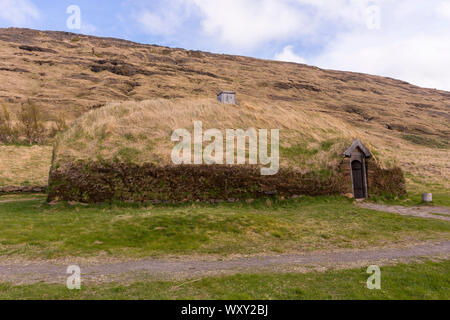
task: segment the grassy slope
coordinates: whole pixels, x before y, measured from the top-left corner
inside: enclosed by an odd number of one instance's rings
[[[100,109],[88,113],[76,121],[74,125],[58,139],[55,155],[55,164],[62,166],[75,160],[97,161],[101,160],[129,162],[140,164],[153,163],[160,166],[172,164],[171,153],[175,143],[171,141],[171,133],[177,129],[186,129],[193,134],[193,121],[202,121],[204,132],[209,129],[219,129],[225,137],[226,130],[232,128],[246,130],[250,128],[280,129],[280,162],[282,166],[291,166],[305,171],[311,169],[318,170],[336,166],[341,159],[342,150],[349,146],[353,140],[365,134],[353,129],[338,119],[328,116],[297,109],[291,110],[285,107],[265,104],[252,105],[244,103],[240,106],[223,105],[212,99],[192,100],[167,100],[159,99],[139,103],[131,102],[112,104]]]
[[[52,153],[52,147],[46,146],[35,146],[31,147],[19,146],[0,146],[0,186],[25,186],[30,185],[45,186],[48,182],[48,175],[50,168]]]
[[[213,98],[219,89],[233,89],[237,91],[239,101],[251,106],[268,105],[333,117],[333,123],[343,123],[355,128],[376,148],[378,157],[400,165],[406,171],[409,187],[417,191],[441,189],[447,191],[450,185],[448,130],[450,93],[436,90],[420,88],[397,80],[368,75],[345,72],[324,70],[304,65],[276,62],[236,56],[221,55],[137,44],[120,40],[99,38],[54,32],[43,32],[21,29],[0,29],[0,55],[4,58],[1,65],[0,80],[3,84],[0,94],[10,111],[17,112],[20,108],[20,103],[30,98],[38,104],[47,120],[52,121],[61,113],[70,119],[75,119],[93,106],[115,101],[138,101],[157,98]],[[24,43],[50,49],[55,52],[28,52],[18,47]],[[94,72],[104,68],[110,71]],[[314,149],[318,146],[312,144],[309,148]]]
[[[17,198],[14,202],[0,203],[0,255],[19,255],[31,258],[47,258],[69,256],[93,256],[105,253],[117,257],[135,257],[204,254],[219,255],[277,253],[310,250],[344,248],[361,248],[390,243],[406,243],[428,239],[449,239],[450,226],[448,222],[422,219],[372,211],[355,207],[348,199],[335,197],[304,198],[281,202],[267,203],[263,200],[252,203],[224,204],[213,206],[204,204],[184,205],[169,207],[149,207],[110,205],[84,207],[80,206],[70,207],[61,203],[53,207],[45,204],[43,200],[26,201]]]
[[[22,286],[14,286],[7,284],[0,284],[0,299],[148,299],[152,300],[171,299],[285,299],[293,300],[302,299],[441,299],[446,300],[450,299],[450,281],[447,275],[450,268],[450,261],[435,262],[427,261],[423,263],[402,264],[381,268],[381,290],[369,290],[365,287],[368,276],[365,269],[359,269],[330,271],[322,273],[314,272],[303,274],[241,274],[230,276],[206,278],[195,281],[144,281],[125,285],[116,283],[100,285],[83,285],[80,291],[71,291],[60,285],[39,284]]]

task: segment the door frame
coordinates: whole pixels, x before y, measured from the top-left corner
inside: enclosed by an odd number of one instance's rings
[[[355,159],[362,163],[363,186],[366,200],[369,196],[368,183],[368,168],[366,159],[372,158],[372,155],[368,149],[363,145],[360,139],[356,139],[349,148],[345,151],[343,155],[350,160],[349,167],[350,165],[350,173],[352,188],[353,195],[355,194],[354,190],[353,177],[352,163]]]
[[[362,198],[357,198],[360,199],[367,199],[368,197],[367,176],[366,163],[365,158],[361,154],[361,158],[359,159],[355,157],[356,158],[350,158],[350,173],[352,188],[352,192],[355,199],[357,199],[355,193],[355,187],[353,173],[353,168],[352,164],[355,160],[360,162],[362,167],[361,170],[363,189],[364,197]]]
[[[353,157],[353,155],[350,159],[350,177],[352,184],[352,190],[353,196],[356,200],[355,189],[355,184],[353,178],[353,167],[352,165],[353,161],[357,161],[361,162],[361,166],[362,166],[361,170],[361,174],[363,178],[363,187],[364,197],[358,199],[367,199],[369,196],[367,185],[367,175],[366,158],[362,155],[359,157]]]

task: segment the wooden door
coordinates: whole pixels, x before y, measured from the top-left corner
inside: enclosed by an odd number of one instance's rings
[[[360,199],[365,198],[364,178],[364,174],[363,167],[361,162],[357,160],[356,160],[352,162],[352,169],[353,185],[354,195],[356,199]]]

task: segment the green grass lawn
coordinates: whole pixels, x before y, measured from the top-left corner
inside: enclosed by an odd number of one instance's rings
[[[450,239],[450,222],[431,220],[378,212],[356,207],[351,200],[339,197],[308,197],[280,202],[272,200],[258,200],[251,204],[241,203],[212,205],[202,204],[190,204],[171,206],[143,206],[118,204],[94,206],[70,206],[64,203],[53,206],[47,205],[42,196],[38,200],[28,201],[19,198],[12,202],[0,203],[0,255],[7,256],[19,255],[29,258],[51,258],[69,256],[95,256],[102,254],[120,257],[137,257],[202,254],[214,254],[218,255],[275,253],[342,248],[362,248],[389,243],[407,242],[434,239]],[[0,201],[9,198],[1,197]]]
[[[14,286],[7,284],[0,284],[0,299],[147,299],[151,300],[180,299],[186,300],[197,299],[236,299],[240,300],[253,299],[288,299],[292,300],[311,299],[450,299],[450,278],[448,274],[450,267],[450,261],[433,262],[427,261],[423,263],[402,264],[394,266],[381,267],[381,290],[368,290],[365,284],[369,276],[366,272],[366,268],[330,271],[322,273],[316,272],[301,274],[264,273],[258,274],[246,274],[179,281],[152,281],[148,280],[125,285],[116,283],[97,285],[82,285],[81,290],[70,291],[63,285],[37,284],[22,286]]]

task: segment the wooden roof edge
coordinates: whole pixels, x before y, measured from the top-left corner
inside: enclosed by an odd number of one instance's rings
[[[364,146],[360,139],[356,139],[352,144],[344,153],[345,156],[347,157],[351,157],[352,152],[357,148],[359,148],[364,154],[366,158],[370,158],[372,155],[370,151]]]
[[[216,95],[220,96],[218,95],[225,93],[232,94],[236,94],[236,92],[234,91],[227,91],[223,90],[221,91]]]

